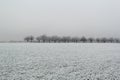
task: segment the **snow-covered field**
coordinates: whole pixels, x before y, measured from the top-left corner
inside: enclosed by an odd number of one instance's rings
[[[120,44],[112,44],[104,43],[106,44],[98,43],[100,44],[94,43],[90,44],[90,43],[65,43],[21,43],[0,43],[0,80],[120,80]]]

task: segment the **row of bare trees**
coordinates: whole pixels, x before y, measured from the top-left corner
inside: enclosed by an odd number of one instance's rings
[[[87,42],[85,43],[120,43],[120,39],[116,38],[92,38],[80,37],[82,38],[76,37],[72,37],[66,36],[62,37],[56,36],[50,36],[42,35],[40,36],[35,38],[34,36],[28,36],[23,39],[27,42],[33,42],[46,43],[68,43],[72,42],[77,43],[83,42],[83,43]]]

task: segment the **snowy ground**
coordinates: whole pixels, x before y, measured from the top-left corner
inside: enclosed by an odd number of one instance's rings
[[[104,43],[106,44],[98,43],[100,44],[95,43],[91,44],[87,43],[76,43],[78,44],[72,43],[65,43],[67,44],[61,43],[39,43],[41,44],[35,43],[0,43],[0,80],[120,80],[120,44],[110,44]]]

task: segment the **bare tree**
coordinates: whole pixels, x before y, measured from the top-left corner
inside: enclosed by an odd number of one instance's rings
[[[34,38],[35,37],[31,36],[29,37],[31,42],[33,42]]]
[[[101,38],[101,42],[105,43],[108,42],[108,39],[104,37],[105,38]]]
[[[80,42],[80,38],[77,37],[73,37],[72,40],[72,42],[77,42],[75,43]]]
[[[42,35],[41,38],[42,42],[47,42],[48,41],[48,37],[46,35]]]
[[[108,42],[113,43],[114,42],[114,38],[110,38],[109,37]]]
[[[85,42],[87,42],[87,39],[83,36],[80,40],[80,41]]]
[[[25,37],[24,40],[28,42],[33,42],[34,38],[33,36],[27,36],[29,37]]]
[[[98,43],[102,42],[101,41],[100,38],[97,38],[96,41]]]
[[[87,41],[89,41],[91,43],[95,40],[92,38],[88,38]]]
[[[114,42],[115,40],[115,43],[119,43],[120,41],[119,39],[115,38]]]
[[[59,42],[60,42],[60,37],[56,36],[52,36],[51,38],[50,36],[50,42],[56,42],[54,43]]]
[[[41,42],[42,39],[41,36],[40,36],[35,39],[39,42]]]
[[[25,37],[24,40],[28,42],[29,42],[30,38],[29,40],[29,37]]]

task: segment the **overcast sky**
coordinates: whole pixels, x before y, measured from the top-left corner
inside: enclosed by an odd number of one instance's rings
[[[120,39],[120,0],[0,0],[0,41],[3,40],[22,40],[25,36],[30,35],[36,36],[44,34],[48,35],[71,36],[77,36],[82,37],[80,36],[93,37],[119,37]]]

